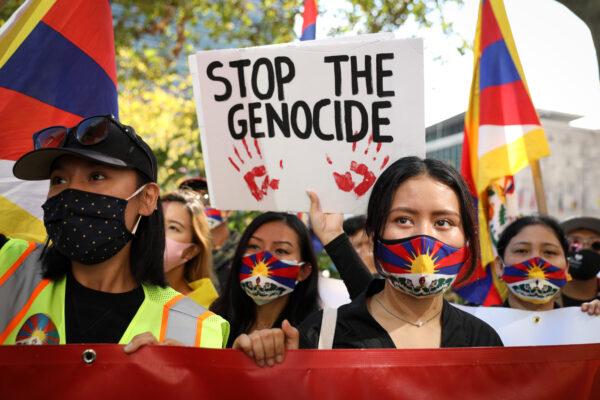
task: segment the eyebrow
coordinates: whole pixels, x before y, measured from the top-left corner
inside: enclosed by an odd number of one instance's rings
[[[180,225],[183,229],[184,227],[184,225],[178,221],[176,220],[171,219],[167,219],[167,223],[174,223]]]
[[[460,214],[452,210],[445,209],[447,210],[436,210],[432,212],[432,215],[436,216],[445,215],[453,215],[460,218]],[[418,210],[408,207],[397,207],[390,210],[390,214],[394,212],[399,211],[406,212],[412,214],[418,214],[419,212]]]
[[[511,245],[532,245],[532,243],[527,241],[519,241],[521,242],[516,242]],[[546,242],[542,242],[542,245],[545,246],[551,246],[559,248],[560,246],[554,243]]]
[[[285,244],[290,246],[293,247],[293,244],[291,242],[287,241],[276,241],[272,243],[279,244]],[[255,236],[251,236],[250,240],[251,239],[254,239],[261,242],[264,242],[264,240]]]

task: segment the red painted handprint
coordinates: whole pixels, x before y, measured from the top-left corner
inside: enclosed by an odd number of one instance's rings
[[[356,152],[357,142],[352,142],[352,151],[356,156],[363,157],[363,161],[350,161],[349,171],[341,173],[333,172],[333,177],[338,188],[346,193],[352,191],[359,197],[363,196],[373,185],[377,178],[373,170],[378,168],[379,171],[383,170],[389,161],[389,154],[382,158],[381,162],[377,161],[381,151],[382,143],[377,143],[374,151],[370,156],[369,154],[373,140],[373,135],[371,135],[368,140],[365,150],[361,152]],[[352,175],[358,175],[361,179],[357,184]],[[326,159],[328,164],[333,165],[331,158],[327,154]]]
[[[258,142],[255,138],[253,142],[258,158],[254,158],[245,138],[242,141],[245,153],[248,157],[245,161],[242,153],[233,144],[234,158],[228,157],[229,162],[238,172],[242,173],[241,169],[248,171],[243,174],[243,178],[252,195],[257,201],[261,201],[268,193],[269,189],[276,190],[279,188],[279,179],[274,179],[270,177],[262,160],[262,153]],[[283,170],[283,160],[280,160],[279,165]],[[239,167],[236,161],[240,163]]]

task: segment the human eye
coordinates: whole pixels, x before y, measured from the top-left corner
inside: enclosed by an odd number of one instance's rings
[[[453,226],[455,226],[455,224],[452,220],[448,219],[439,219],[435,221],[434,224],[436,227],[445,228],[449,228]]]
[[[397,224],[402,225],[410,225],[412,222],[411,218],[407,216],[396,216],[393,221]]]
[[[525,255],[530,251],[526,248],[516,248],[511,251],[515,254],[524,255]]]
[[[107,179],[106,178],[106,174],[102,172],[98,171],[97,171],[90,174],[90,180],[98,181]]]
[[[248,252],[249,251],[259,251],[260,249],[260,248],[257,244],[249,243],[246,248]]]
[[[288,255],[291,253],[286,249],[282,248],[279,248],[275,249],[275,254],[278,255]]]
[[[177,225],[173,224],[169,224],[167,228],[168,230],[176,232],[181,232],[181,230]]]
[[[52,175],[50,179],[50,185],[53,186],[54,186],[66,183],[66,179],[59,175]]]

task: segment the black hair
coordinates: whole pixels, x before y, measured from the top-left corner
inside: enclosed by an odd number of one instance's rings
[[[305,224],[292,214],[276,212],[266,212],[256,217],[243,232],[233,257],[230,271],[225,289],[222,294],[212,305],[210,309],[230,322],[231,328],[228,345],[230,347],[237,336],[248,332],[256,318],[256,304],[241,288],[238,276],[243,257],[246,252],[249,241],[255,232],[264,224],[276,221],[282,222],[295,231],[298,236],[302,261],[309,263],[312,267],[310,275],[303,281],[298,283],[295,289],[290,295],[288,303],[275,322],[273,327],[280,327],[285,318],[293,325],[297,325],[301,322],[311,313],[319,309],[318,286],[318,266],[316,258],[311,242],[309,232]]]
[[[343,229],[345,233],[349,236],[353,236],[361,230],[365,230],[366,220],[366,215],[359,215],[346,219],[343,223]]]
[[[540,225],[551,229],[558,240],[564,252],[565,259],[567,258],[569,246],[566,236],[559,222],[555,219],[549,216],[541,215],[532,215],[530,216],[524,216],[517,219],[511,223],[504,229],[500,235],[496,248],[500,258],[504,260],[506,250],[511,240],[523,230],[526,226]]]
[[[132,274],[138,284],[142,283],[164,287],[167,285],[164,274],[164,268],[163,264],[165,244],[165,236],[162,205],[159,197],[156,210],[149,216],[142,216],[135,234],[131,242],[130,259],[130,266]],[[48,239],[41,256],[43,277],[52,280],[58,280],[70,272],[71,266],[71,260],[63,255],[49,243]],[[137,188],[152,181],[145,175],[135,169],[137,176]]]
[[[373,238],[374,245],[382,236],[395,193],[399,186],[409,179],[417,176],[426,175],[447,186],[454,191],[459,201],[462,226],[465,233],[466,245],[469,250],[469,262],[466,269],[459,274],[457,284],[464,282],[470,277],[476,267],[479,254],[479,247],[478,234],[473,200],[461,175],[451,166],[441,161],[433,159],[423,159],[413,156],[399,159],[390,165],[379,177],[374,186],[369,200],[365,230],[368,236]]]

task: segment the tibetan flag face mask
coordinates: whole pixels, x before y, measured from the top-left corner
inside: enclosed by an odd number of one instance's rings
[[[266,304],[280,297],[290,293],[294,290],[298,282],[298,278],[301,266],[305,263],[294,261],[280,260],[268,251],[265,251],[250,255],[247,255],[242,258],[242,263],[239,274],[240,285],[247,295],[258,305]]]
[[[560,268],[549,263],[540,257],[536,257],[514,265],[505,266],[502,279],[507,285],[510,291],[521,300],[535,304],[543,304],[551,301],[570,278],[566,270]]]
[[[456,248],[448,245],[432,237],[424,235],[420,235],[398,240],[377,240],[375,254],[377,271],[388,280],[394,288],[415,297],[431,297],[445,292],[455,280],[460,270],[468,258],[468,251],[466,247]]]

